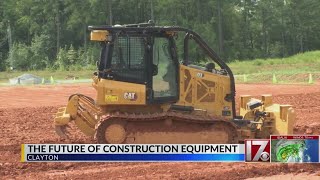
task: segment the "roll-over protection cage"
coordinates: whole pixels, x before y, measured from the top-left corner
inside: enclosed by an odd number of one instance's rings
[[[231,70],[228,66],[217,54],[213,49],[209,47],[207,43],[195,32],[189,29],[175,26],[156,26],[152,23],[142,23],[138,24],[133,24],[114,26],[103,25],[101,26],[90,26],[87,28],[91,31],[98,30],[105,30],[112,34],[129,33],[135,33],[150,34],[154,33],[177,32],[182,32],[186,33],[184,39],[184,49],[183,58],[184,56],[183,63],[184,65],[188,65],[190,63],[188,53],[188,49],[189,39],[193,39],[205,52],[211,59],[213,61],[219,65],[223,69],[227,72],[230,79],[230,90],[231,90],[230,94],[227,94],[225,98],[226,101],[232,102],[232,106],[233,118],[237,117],[236,116],[235,101],[235,82],[233,74]]]

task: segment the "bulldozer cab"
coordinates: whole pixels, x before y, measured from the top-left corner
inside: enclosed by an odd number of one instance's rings
[[[102,47],[101,56],[98,69],[100,78],[124,82],[146,85],[146,90],[147,102],[149,103],[172,102],[178,100],[178,69],[179,63],[176,54],[176,49],[173,37],[165,33],[166,32],[144,34],[135,32],[122,33],[114,34],[110,43],[102,42]]]
[[[197,33],[185,28],[170,26],[154,26],[150,24],[135,24],[131,25],[101,26],[88,26],[91,31],[91,40],[96,41],[100,41],[102,46],[100,62],[98,68],[98,79],[109,80],[107,83],[100,83],[101,89],[97,92],[105,92],[104,88],[113,82],[113,86],[118,86],[119,92],[114,98],[111,91],[104,95],[98,95],[97,101],[99,105],[122,104],[133,104],[137,105],[175,103],[184,106],[188,106],[198,108],[192,105],[197,104],[205,103],[212,108],[207,109],[219,109],[212,107],[228,106],[228,112],[224,115],[232,117],[235,113],[235,87],[233,75],[231,70],[205,42]],[[208,60],[214,61],[206,68],[190,64],[194,59],[189,58],[189,41],[192,40],[206,55]],[[178,33],[185,33],[183,41],[183,60],[182,64],[179,63],[175,41]],[[121,82],[132,83],[132,88],[139,89],[138,92],[134,92],[122,91],[127,84],[121,84]],[[214,72],[214,63],[224,71],[219,76],[213,76]],[[131,97],[128,99],[138,101],[126,101],[128,92],[138,97]],[[125,98],[118,98],[121,93],[125,94]],[[225,102],[221,106],[219,102]],[[114,101],[111,101],[112,97]]]

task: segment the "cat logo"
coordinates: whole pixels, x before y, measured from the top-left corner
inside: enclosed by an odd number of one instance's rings
[[[128,99],[129,100],[134,101],[138,98],[137,97],[136,93],[132,92],[125,92],[124,95],[124,99]]]

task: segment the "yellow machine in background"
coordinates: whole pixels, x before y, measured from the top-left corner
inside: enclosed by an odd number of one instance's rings
[[[65,129],[69,123],[74,122],[83,133],[89,136],[94,136],[98,143],[110,143],[115,144],[126,143],[239,143],[248,138],[267,138],[272,134],[293,134],[294,112],[290,105],[273,104],[271,95],[263,95],[261,100],[241,95],[240,108],[240,115],[236,115],[235,102],[235,84],[232,71],[201,38],[198,34],[190,30],[178,27],[158,27],[147,23],[142,24],[88,27],[91,31],[91,40],[101,42],[101,56],[98,67],[98,72],[94,73],[93,80],[93,86],[96,90],[97,94],[96,100],[81,94],[75,94],[70,96],[67,107],[60,108],[54,120],[57,134],[66,138]],[[190,39],[194,41],[206,54],[213,63],[208,63],[205,68],[191,64],[188,51]],[[175,42],[176,37],[179,32],[186,33],[184,40],[184,59],[182,63],[179,62]],[[215,68],[216,63],[220,68]]]

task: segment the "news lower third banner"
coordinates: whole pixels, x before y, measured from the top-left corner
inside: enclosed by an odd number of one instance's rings
[[[245,144],[21,144],[21,162],[245,162]]]

